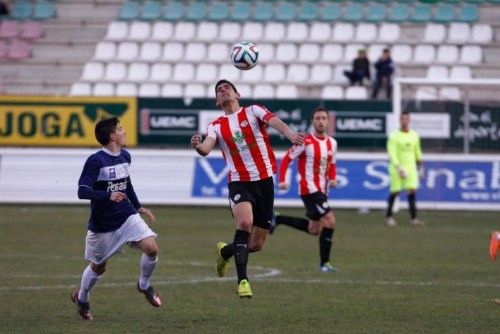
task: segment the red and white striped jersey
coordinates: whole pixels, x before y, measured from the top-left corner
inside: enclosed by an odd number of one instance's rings
[[[276,173],[276,160],[266,131],[267,121],[275,115],[262,106],[252,105],[253,106],[243,107],[237,112],[229,115],[224,115],[213,121],[208,125],[207,132],[207,136],[215,139],[218,143],[229,169],[228,182],[237,181],[256,181],[268,178]]]
[[[331,137],[319,138],[309,134],[304,137],[304,144],[300,146],[295,145],[290,148],[282,160],[280,165],[279,176],[279,183],[285,182],[285,178],[288,167],[291,162],[298,157],[299,193],[302,196],[317,192],[322,192],[328,195],[329,181],[336,179],[336,162],[337,144],[336,140]]]

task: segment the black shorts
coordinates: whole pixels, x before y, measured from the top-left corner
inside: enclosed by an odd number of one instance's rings
[[[235,204],[243,202],[249,202],[252,204],[253,220],[253,225],[266,229],[270,229],[270,223],[273,217],[274,195],[274,182],[272,176],[263,180],[246,182],[236,181],[228,183],[229,196],[229,200],[231,211]]]
[[[327,214],[327,213],[331,211],[326,194],[320,192],[317,192],[302,196],[301,197],[306,209],[306,217],[312,220],[316,221]]]

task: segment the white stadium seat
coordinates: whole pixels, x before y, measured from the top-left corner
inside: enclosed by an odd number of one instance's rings
[[[438,48],[436,61],[439,63],[452,64],[458,61],[459,55],[459,51],[457,46],[453,45],[440,45]]]
[[[285,25],[282,23],[272,22],[270,22],[265,25],[264,38],[263,40],[269,42],[279,42],[283,40],[284,40],[286,31],[285,29]]]
[[[162,48],[160,43],[152,42],[146,42],[141,45],[139,58],[142,60],[147,61],[155,61],[159,59],[160,59],[162,52]]]
[[[327,23],[313,22],[311,26],[310,32],[310,36],[309,40],[313,42],[324,42],[330,39],[332,35],[332,27],[331,25]]]
[[[270,64],[265,66],[264,77],[264,82],[273,83],[279,83],[283,81],[284,81],[286,74],[285,66],[282,64]]]
[[[127,73],[127,68],[125,64],[123,63],[116,63],[112,62],[107,64],[104,77],[104,80],[109,81],[117,82],[125,80]]]
[[[324,44],[322,49],[321,56],[321,62],[328,63],[337,63],[341,61],[342,61],[344,52],[343,47],[339,44]]]
[[[217,39],[219,35],[219,31],[217,23],[213,22],[201,22],[198,24],[197,31],[197,38],[196,38],[198,41],[209,42],[213,41]]]
[[[69,95],[74,96],[88,96],[92,95],[92,88],[90,83],[82,82],[75,82],[77,83],[73,83],[70,90]]]
[[[130,83],[118,83],[115,90],[115,95],[118,96],[137,96],[137,88],[136,84]]]
[[[113,84],[109,83],[103,83],[99,82],[101,83],[96,83],[93,87],[93,95],[96,96],[114,96],[114,88]]]
[[[106,35],[105,39],[110,40],[117,41],[121,41],[126,39],[128,34],[128,25],[126,22],[118,21],[112,21],[108,26],[107,34]]]
[[[466,45],[468,46],[463,46],[460,53],[460,60],[462,63],[471,64],[477,64],[481,63],[483,57],[482,55],[482,51],[481,47],[472,45]]]
[[[154,83],[141,83],[139,87],[138,95],[142,97],[159,97],[160,95],[160,87],[158,84]]]
[[[190,62],[199,62],[203,61],[206,57],[206,51],[207,53],[206,47],[204,43],[188,43],[186,46],[184,60]]]
[[[431,45],[417,45],[414,49],[414,54],[413,61],[416,63],[422,63],[426,64],[434,62],[435,56],[435,48]]]
[[[490,43],[493,39],[493,30],[491,26],[486,24],[475,24],[472,28],[471,36],[471,40],[473,43],[477,43],[481,44]]]
[[[448,42],[453,44],[457,44],[464,43],[468,41],[469,41],[471,32],[470,27],[467,23],[451,23],[449,27],[448,34]]]
[[[220,27],[219,34],[218,32],[218,37],[213,39],[213,40],[217,40],[230,43],[232,44],[240,39],[241,31],[241,24],[233,22],[223,22]]]
[[[162,56],[162,60],[172,62],[176,62],[181,60],[184,56],[184,47],[182,43],[174,42],[169,42],[164,45],[163,50]]]
[[[359,23],[356,29],[356,35],[355,40],[358,42],[373,42],[377,37],[377,28],[375,24],[367,23]]]
[[[286,35],[286,39],[289,41],[296,42],[302,42],[306,40],[308,38],[309,34],[309,30],[307,24],[300,22],[292,22],[288,24]]]
[[[264,84],[259,84],[253,87],[253,99],[258,98],[271,99],[275,97],[274,88],[272,85]]]
[[[99,60],[113,60],[116,54],[116,46],[114,42],[99,42],[96,47],[94,58],[94,59]]]
[[[193,64],[179,63],[174,66],[172,79],[174,82],[178,82],[185,83],[192,81],[194,78],[195,73],[195,69]]]
[[[184,88],[184,96],[190,98],[202,98],[206,97],[206,93],[207,91],[205,85],[201,84],[200,84],[190,83],[192,84],[187,84]]]
[[[298,61],[301,62],[308,63],[313,64],[311,63],[316,63],[320,56],[320,50],[321,52],[319,45],[317,44],[304,43],[299,46],[299,50]]]
[[[276,90],[275,94],[276,98],[281,99],[296,99],[298,96],[298,91],[296,86],[294,85],[279,85]]]
[[[278,62],[283,63],[289,63],[293,62],[297,60],[297,48],[295,44],[289,43],[279,43],[276,49],[276,55],[275,57]]]
[[[197,66],[196,71],[195,80],[196,82],[205,83],[213,83],[217,81],[218,77],[218,70],[217,65],[213,64],[210,64],[202,63]]]
[[[241,70],[236,69],[232,64],[222,64],[219,69],[219,73],[218,78],[221,79],[225,79],[232,82],[238,81],[240,77]]]
[[[428,66],[426,78],[437,79],[447,79],[448,77],[448,68],[445,66],[438,65]]]
[[[321,97],[323,99],[343,99],[344,95],[343,94],[343,90],[341,86],[325,86],[322,88]]]
[[[458,101],[461,100],[461,94],[459,89],[455,87],[442,87],[439,91],[439,98],[443,100],[454,100]]]
[[[351,65],[348,65],[345,64],[341,65],[337,65],[334,70],[332,83],[343,84],[349,83],[349,81],[345,75],[344,76],[344,71],[348,70],[348,71],[352,70],[352,69]]]
[[[472,77],[471,68],[467,66],[453,66],[450,71],[450,79],[459,79],[457,80],[471,79]]]
[[[435,87],[429,86],[421,86],[419,87],[418,87],[415,94],[415,98],[418,100],[435,100],[438,98],[437,95],[437,90]]]
[[[350,86],[346,88],[345,95],[345,99],[352,100],[358,100],[367,99],[368,97],[368,92],[366,88],[367,87],[355,86]]]
[[[262,39],[264,35],[264,27],[262,23],[252,22],[247,22],[243,25],[243,29],[241,37],[242,40],[257,41],[262,40]]]
[[[128,39],[136,41],[142,41],[148,39],[151,33],[151,27],[149,23],[140,21],[134,21],[130,23],[128,35]]]
[[[367,58],[371,60],[373,63],[381,56],[383,49],[387,47],[386,45],[380,44],[373,44],[371,45],[370,45],[367,51]]]
[[[162,63],[154,63],[151,68],[149,80],[153,82],[165,82],[169,80],[170,80],[172,73],[172,67],[170,64]]]
[[[364,46],[360,44],[350,44],[346,46],[344,50],[344,58],[343,56],[344,62],[350,63],[357,57],[359,49],[364,49]]]
[[[104,75],[104,65],[101,63],[90,62],[90,63],[85,64],[81,78],[82,80],[87,81],[94,82],[98,81],[102,79]]]
[[[288,66],[286,78],[286,82],[291,83],[299,84],[303,84],[307,82],[309,78],[309,69],[307,65],[303,64],[292,64]]]
[[[330,65],[318,64],[316,64],[311,67],[309,82],[312,84],[326,84],[331,82],[332,74],[332,69]]]
[[[427,43],[440,43],[444,41],[446,37],[446,29],[445,25],[439,24],[427,24],[425,28],[423,41]]]
[[[137,59],[139,55],[139,47],[137,43],[133,42],[121,42],[119,45],[116,59],[120,60],[124,60],[128,61]]]
[[[263,67],[261,64],[260,66],[256,66],[256,67],[249,71],[242,71],[241,79],[240,80],[245,83],[251,83],[253,84],[261,82],[261,81],[263,77]]]
[[[128,67],[127,81],[138,82],[143,82],[148,80],[149,76],[149,65],[145,63],[131,63]]]
[[[223,43],[210,43],[209,45],[207,57],[207,62],[223,63],[228,61],[230,54],[229,46],[227,44]]]
[[[167,83],[169,84],[164,84],[161,89],[161,96],[164,97],[182,97],[183,95],[183,89],[182,85],[178,84]]]
[[[178,41],[190,41],[194,39],[195,39],[196,33],[196,27],[195,23],[191,22],[181,21],[175,25],[174,32],[174,39]]]
[[[163,41],[165,42],[171,40],[173,36],[174,31],[174,27],[173,23],[169,22],[166,22],[158,21],[154,23],[151,36],[150,39],[154,41]]]
[[[348,23],[336,23],[333,29],[333,40],[335,41],[344,42],[348,42],[353,40],[354,38],[354,28],[352,24]]]
[[[381,42],[396,42],[400,37],[400,28],[397,24],[387,23],[382,23],[380,27],[379,32],[378,40]]]
[[[392,47],[391,52],[391,56],[394,62],[401,64],[405,64],[410,62],[412,58],[413,52],[412,47],[409,45],[405,45],[397,44]]]
[[[274,61],[275,53],[275,48],[273,44],[267,43],[260,43],[257,47],[259,51],[259,61],[262,65],[263,62],[264,64],[269,62]]]

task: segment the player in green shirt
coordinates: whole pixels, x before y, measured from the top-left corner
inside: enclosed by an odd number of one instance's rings
[[[407,192],[412,225],[421,227],[425,224],[417,218],[416,199],[415,193],[419,186],[419,175],[418,171],[422,168],[422,155],[419,136],[416,131],[409,129],[410,118],[408,112],[402,112],[400,118],[400,128],[392,132],[389,137],[387,143],[387,149],[389,156],[390,195],[388,199],[388,204],[386,214],[386,222],[388,226],[395,226],[396,222],[393,216],[392,208],[396,198],[402,190],[406,190]]]

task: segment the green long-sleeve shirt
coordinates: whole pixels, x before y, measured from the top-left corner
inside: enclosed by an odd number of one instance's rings
[[[410,129],[408,132],[404,132],[399,129],[392,132],[389,137],[387,143],[387,149],[389,156],[391,166],[395,167],[399,166],[405,168],[405,169],[416,168],[416,163],[422,160],[422,155],[419,135],[418,135],[416,131]]]

